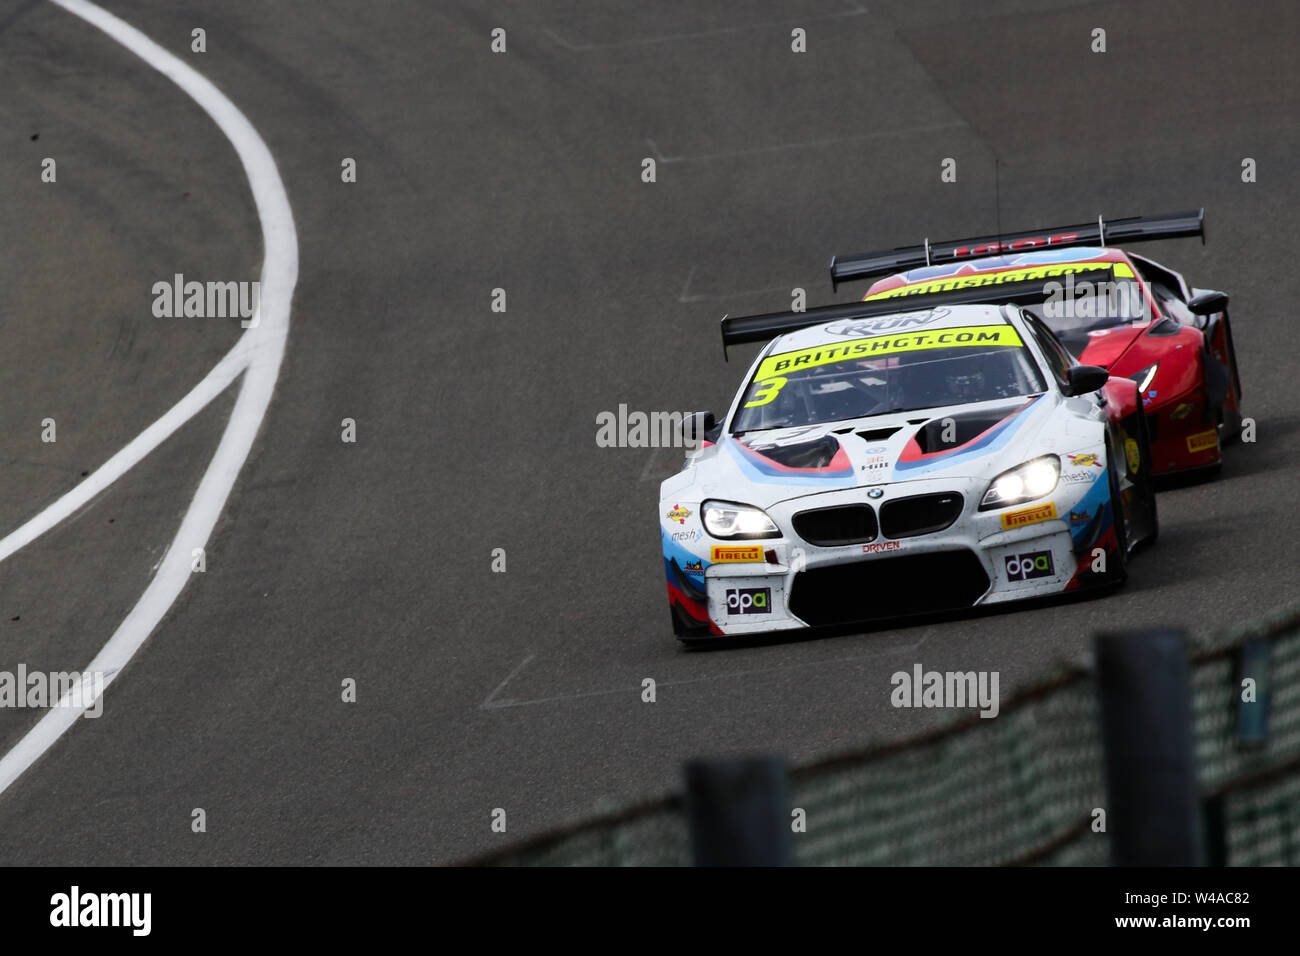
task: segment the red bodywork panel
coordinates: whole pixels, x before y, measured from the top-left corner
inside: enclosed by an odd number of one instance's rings
[[[1208,407],[1203,360],[1203,334],[1194,327],[1184,326],[1174,335],[1149,335],[1156,323],[1140,323],[1117,328],[1102,335],[1090,336],[1088,345],[1078,357],[1085,364],[1107,367],[1115,377],[1129,378],[1158,363],[1155,379],[1143,397],[1143,410],[1147,416],[1154,474],[1160,474],[1210,466],[1221,460],[1214,410]]]
[[[1115,377],[1107,381],[1102,390],[1107,402],[1106,406],[1108,418],[1112,421],[1119,422],[1138,411],[1140,406],[1136,383],[1128,379]]]
[[[723,636],[724,632],[712,621],[708,614],[707,607],[702,601],[698,601],[685,594],[670,581],[666,584],[670,606],[677,603],[690,618],[701,624],[707,623],[709,635]]]

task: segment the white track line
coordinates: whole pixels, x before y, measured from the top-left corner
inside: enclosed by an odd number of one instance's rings
[[[244,370],[248,358],[237,345],[178,403],[75,487],[15,530],[0,540],[0,561],[4,560],[76,512],[108,487],[220,394]]]
[[[287,340],[290,307],[298,271],[297,237],[290,204],[271,153],[249,120],[206,78],[133,27],[87,0],[50,0],[57,5],[91,23],[173,81],[209,115],[234,146],[248,178],[262,228],[265,252],[258,314],[232,350],[184,399],[74,490],[0,542],[0,560],[78,508],[131,467],[201,409],[243,370],[244,376],[231,417],[178,530],[147,589],[85,671],[103,673],[105,687],[118,675],[176,600],[189,578],[192,548],[205,547],[255,439],[271,399]],[[71,727],[83,711],[66,695],[0,761],[0,792],[4,791]]]

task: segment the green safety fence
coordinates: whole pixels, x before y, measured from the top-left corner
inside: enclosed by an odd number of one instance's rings
[[[1106,865],[1110,859],[1109,836],[1095,824],[1106,790],[1097,675],[1081,666],[1015,695],[991,721],[973,714],[915,738],[853,751],[790,771],[792,806],[805,811],[806,830],[792,835],[794,862],[800,865]],[[1191,663],[1194,739],[1206,826],[1207,862],[1224,865],[1300,865],[1300,606],[1193,645]],[[682,797],[676,795],[579,822],[468,862],[489,865],[665,866],[691,864],[692,852]],[[1255,702],[1243,702],[1243,680],[1255,681]]]

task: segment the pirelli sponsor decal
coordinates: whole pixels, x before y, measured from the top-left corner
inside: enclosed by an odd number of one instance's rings
[[[711,559],[713,563],[737,563],[760,562],[764,561],[764,554],[761,546],[713,546],[711,550]]]
[[[1093,273],[1111,273],[1120,278],[1132,278],[1132,270],[1124,264],[1109,262],[1085,262],[1081,263],[1050,264],[1041,266],[1017,268],[982,274],[953,276],[925,281],[865,296],[864,302],[974,288],[993,287],[1007,283],[1048,279],[1069,275],[1085,275]]]
[[[1008,530],[1057,518],[1058,514],[1054,503],[1048,503],[1033,507],[1005,513],[1001,515],[1001,528]]]
[[[1212,429],[1200,432],[1188,436],[1186,440],[1189,451],[1193,453],[1205,451],[1218,446],[1217,430]]]
[[[761,363],[753,380],[760,381],[777,378],[809,368],[854,359],[862,359],[928,349],[963,347],[1022,346],[1022,341],[1013,327],[1004,324],[952,328],[930,331],[868,337],[770,356]]]

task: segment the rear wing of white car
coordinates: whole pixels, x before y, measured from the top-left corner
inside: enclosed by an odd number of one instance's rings
[[[1059,285],[1062,279],[1058,276],[1000,283],[995,286],[983,285],[921,293],[908,293],[870,301],[860,301],[816,307],[799,312],[778,312],[749,316],[723,316],[721,323],[725,359],[730,346],[760,341],[768,341],[780,335],[829,322],[888,315],[901,315],[930,310],[943,305],[985,304],[1000,306],[1008,304],[1033,304],[1041,302],[1053,293],[1053,284]]]

